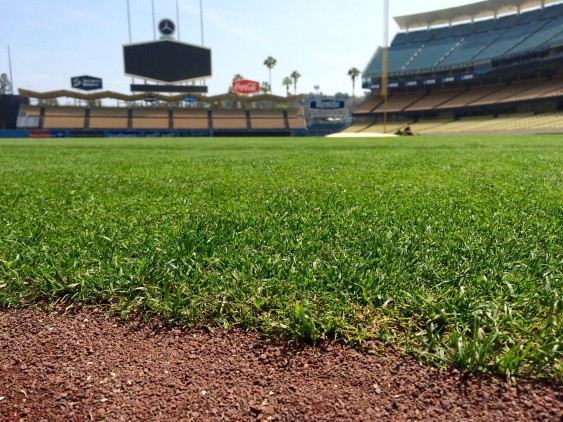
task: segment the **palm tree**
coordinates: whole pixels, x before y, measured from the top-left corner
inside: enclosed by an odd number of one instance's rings
[[[260,87],[261,91],[265,94],[271,93],[271,86],[269,82],[262,82],[261,86]]]
[[[268,56],[266,60],[265,60],[263,64],[269,69],[269,81],[270,87],[272,82],[271,74],[272,68],[274,68],[277,63],[277,60],[271,56]]]
[[[290,76],[293,80],[294,89],[294,93],[296,96],[297,83],[298,79],[302,76],[297,70],[294,70],[291,74]]]
[[[355,97],[355,81],[357,77],[361,74],[360,70],[355,67],[352,67],[348,72],[348,76],[350,76],[352,80],[353,90],[353,97]]]
[[[289,88],[293,83],[293,81],[291,77],[286,77],[283,79],[282,86],[283,84],[286,88],[286,95],[289,96],[290,92],[289,93]]]

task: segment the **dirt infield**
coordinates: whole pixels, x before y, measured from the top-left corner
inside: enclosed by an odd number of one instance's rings
[[[185,330],[165,328],[157,323],[144,324],[106,319],[101,312],[86,310],[64,315],[43,313],[32,310],[0,310],[0,421],[136,420],[151,421],[205,420],[515,420],[561,421],[563,417],[563,386],[559,383],[541,383],[523,379],[516,387],[488,377],[473,376],[465,377],[454,370],[442,371],[420,365],[391,351],[378,355],[366,354],[331,344],[321,348],[288,345],[281,342],[260,339],[257,335],[240,332]]]

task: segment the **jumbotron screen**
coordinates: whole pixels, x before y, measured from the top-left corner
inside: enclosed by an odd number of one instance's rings
[[[210,77],[212,73],[211,62],[211,50],[209,49],[175,41],[156,41],[152,42],[124,46],[124,55],[125,71],[127,75],[168,83],[172,83]]]

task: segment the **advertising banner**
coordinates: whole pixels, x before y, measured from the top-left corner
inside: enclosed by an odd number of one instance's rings
[[[29,130],[28,133],[29,138],[52,138],[51,131],[47,130]]]
[[[310,108],[318,110],[330,110],[345,109],[345,101],[341,100],[327,99],[323,99],[321,100],[314,100],[310,102]]]
[[[114,138],[132,138],[141,137],[141,132],[137,131],[119,130],[115,130],[117,131],[109,131],[106,133],[107,137]]]
[[[255,81],[247,80],[241,80],[237,81],[232,81],[232,92],[240,94],[254,94],[260,92],[260,83]]]
[[[104,132],[100,130],[82,130],[80,131],[70,131],[69,133],[69,137],[74,138],[103,138],[104,136]]]
[[[72,88],[86,91],[103,89],[102,79],[95,77],[84,75],[83,76],[71,77],[71,84]]]

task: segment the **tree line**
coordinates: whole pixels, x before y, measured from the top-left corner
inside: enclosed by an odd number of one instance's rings
[[[272,69],[277,65],[277,59],[271,56],[268,56],[263,63],[268,69],[269,73],[269,82],[261,82],[261,91],[266,94],[268,93],[272,93]],[[293,86],[294,94],[295,96],[297,93],[297,85],[298,81],[302,76],[298,70],[294,70],[290,75],[283,78],[282,84],[286,89],[286,95],[290,96],[290,87]],[[355,97],[355,84],[357,77],[361,75],[360,69],[353,67],[349,69],[347,74],[351,77],[352,83],[352,96]],[[233,78],[233,82],[245,79],[241,74],[236,74]]]

